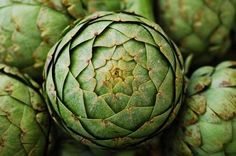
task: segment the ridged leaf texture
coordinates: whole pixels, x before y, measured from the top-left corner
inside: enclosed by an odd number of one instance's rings
[[[48,104],[52,114],[71,135],[80,140],[82,138],[83,142],[100,146],[114,148],[120,148],[137,144],[160,132],[168,126],[174,118],[180,106],[182,100],[183,84],[183,67],[181,55],[173,42],[169,39],[158,25],[142,17],[133,14],[125,13],[99,12],[88,17],[78,23],[53,47],[49,53],[44,72],[45,79],[44,88],[45,93],[48,99]]]
[[[0,155],[3,156],[17,155],[18,156],[39,156],[46,155],[49,144],[49,116],[46,105],[41,95],[35,90],[38,89],[37,84],[26,77],[22,76],[15,68],[11,68],[1,64],[0,67],[0,132]]]
[[[63,6],[57,5],[56,0],[45,3],[40,1],[32,0],[1,0],[0,3],[0,62],[6,64],[18,67],[22,71],[27,73],[36,78],[41,76],[42,71],[47,54],[51,47],[58,41],[63,30],[71,21],[71,17],[63,12],[57,10],[63,10]]]
[[[190,79],[187,91],[187,96],[183,108],[180,112],[178,123],[174,128],[167,133],[171,134],[167,144],[167,148],[172,148],[172,153],[167,155],[182,156],[232,156],[236,155],[236,84],[236,61],[226,61],[214,67],[206,66],[208,67],[203,67],[194,72]]]
[[[236,10],[231,0],[167,0],[161,0],[157,2],[160,10],[159,15],[159,20],[160,24],[171,38],[178,44],[182,52],[187,55],[192,53],[196,56],[194,61],[196,64],[200,64],[208,62],[218,56],[222,55],[229,49],[230,45],[230,32],[234,25],[234,20],[236,16]]]

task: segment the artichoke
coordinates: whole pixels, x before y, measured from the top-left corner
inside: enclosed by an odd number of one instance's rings
[[[50,51],[46,63],[44,73],[45,80],[44,85],[44,91],[48,106],[53,117],[69,134],[78,140],[86,144],[107,148],[117,148],[128,147],[138,144],[159,133],[169,125],[175,117],[181,103],[183,94],[183,65],[181,55],[174,43],[169,39],[158,25],[140,16],[134,14],[122,12],[118,13],[108,12],[98,12],[77,23]]]
[[[227,51],[231,44],[230,39],[230,32],[232,28],[234,23],[235,13],[235,9],[231,0],[179,0],[161,0],[157,2],[159,9],[159,20],[160,24],[167,33],[179,46],[181,50],[185,55],[194,54],[195,58],[194,64],[198,65],[207,63],[217,57],[221,56]]]
[[[58,40],[62,31],[71,21],[70,17],[63,13],[51,8],[46,4],[44,4],[35,0],[27,0],[22,1],[18,0],[1,0],[0,3],[0,62],[9,65],[18,67],[21,71],[29,74],[33,77],[39,79],[42,73],[42,71],[47,54],[50,49]],[[60,10],[60,7],[57,8]]]
[[[49,142],[49,133],[50,129],[49,124],[49,115],[47,111],[47,107],[42,97],[38,92],[38,85],[27,77],[21,75],[15,68],[11,68],[1,64],[0,67],[0,123],[1,121],[0,130],[0,155],[3,156],[19,155],[20,156],[39,156],[46,155],[47,153]]]
[[[170,135],[164,140],[168,140],[167,145],[167,151],[172,151],[172,154],[168,152],[168,156],[236,156],[236,61],[225,61],[215,67],[208,66],[200,68],[193,73],[189,81],[189,84],[187,90],[187,95],[183,109],[181,109],[178,119],[177,126],[166,133]]]
[[[154,20],[154,17],[152,7],[153,0],[79,0],[81,1],[75,0],[62,0],[63,3],[67,8],[68,13],[72,15],[76,19],[85,17],[85,16],[95,12],[98,11],[115,11],[124,10],[134,12],[143,16],[150,19],[150,20]]]

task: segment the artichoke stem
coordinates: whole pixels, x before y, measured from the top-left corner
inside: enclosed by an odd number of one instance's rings
[[[147,18],[152,21],[155,21],[153,8],[153,0],[127,0],[127,9],[125,10],[130,11],[143,16]]]

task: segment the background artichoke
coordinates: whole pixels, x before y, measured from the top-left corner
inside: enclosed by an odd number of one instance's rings
[[[75,0],[61,0],[66,7],[67,7],[67,11],[76,19],[85,17],[85,16],[95,12],[98,11],[118,11],[122,10],[131,11],[141,15],[145,17],[151,19],[149,20],[154,20],[153,9],[153,4],[152,6],[153,0],[79,0],[81,1]]]
[[[214,68],[209,66],[201,68],[194,72],[189,81],[187,92],[187,96],[185,102],[178,118],[178,126],[173,126],[167,133],[168,137],[163,139],[168,140],[166,145],[168,153],[166,154],[169,156],[230,156],[236,156],[236,61],[228,61],[220,64]],[[173,153],[169,153],[170,150]]]
[[[10,68],[6,66],[1,64],[0,67],[0,132],[0,155],[3,156],[17,155],[22,156],[39,156],[46,155],[48,150],[49,142],[49,115],[47,111],[46,105],[40,94],[36,91],[38,88],[37,84],[32,81],[26,77],[23,77],[16,69]]]
[[[52,7],[56,7],[56,5],[50,5],[39,2],[35,0],[1,0],[0,3],[0,62],[4,63],[9,65],[18,67],[20,70],[29,74],[35,78],[41,77],[41,75],[45,60],[48,52],[55,42],[57,42],[63,29],[69,24],[71,20],[69,16],[63,13],[51,8]],[[58,6],[59,11],[61,6]]]
[[[185,55],[192,53],[195,55],[194,63],[197,64],[209,63],[211,61],[217,56],[221,56],[227,51],[230,46],[230,32],[234,24],[234,19],[236,14],[234,6],[231,0],[191,0],[161,0],[157,2],[159,9],[158,17],[159,17],[158,21],[163,28],[172,39],[180,46],[181,52],[185,53]]]
[[[45,79],[44,88],[44,92],[48,99],[48,104],[54,118],[60,123],[63,128],[75,138],[85,143],[106,147],[115,148],[120,148],[130,146],[144,141],[154,135],[160,132],[172,122],[180,106],[182,100],[183,86],[183,68],[181,55],[173,42],[169,39],[158,25],[140,16],[128,13],[121,13],[99,12],[88,17],[81,21],[60,40],[50,51],[44,72]]]

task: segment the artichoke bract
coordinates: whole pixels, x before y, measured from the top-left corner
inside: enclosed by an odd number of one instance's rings
[[[152,8],[152,4],[153,0],[79,0],[81,1],[73,0],[62,0],[63,5],[67,8],[67,12],[75,18],[78,19],[78,18],[82,18],[97,11],[119,11],[123,10],[135,12],[137,14],[139,14],[145,17],[151,19],[149,20],[154,20],[154,17]]]
[[[231,0],[219,0],[215,1],[205,0],[161,0],[157,2],[159,8],[158,19],[159,23],[171,38],[176,42],[180,49],[185,55],[194,54],[195,56],[193,63],[197,65],[202,64],[208,63],[217,57],[222,56],[227,51],[231,44],[230,39],[230,31],[233,29],[235,14],[236,16],[235,9]]]
[[[49,115],[47,111],[47,107],[41,95],[37,92],[38,85],[34,82],[28,78],[21,75],[15,68],[11,68],[4,65],[0,64],[0,124],[0,155],[3,156],[18,155],[22,156],[26,155],[39,156],[46,155],[48,150],[50,131],[49,122],[50,122]]]
[[[43,68],[47,54],[50,49],[59,39],[61,34],[64,29],[71,21],[71,17],[62,11],[57,10],[64,10],[58,6],[58,9],[52,9],[52,7],[56,8],[56,3],[51,3],[49,8],[49,4],[44,3],[33,0],[22,1],[18,0],[1,0],[0,3],[0,62],[5,64],[18,67],[22,72],[28,73],[31,77],[37,78],[41,77]]]
[[[181,55],[174,43],[169,39],[158,25],[140,16],[128,13],[98,12],[77,23],[50,51],[46,63],[44,73],[45,80],[44,85],[44,93],[48,100],[48,105],[53,117],[57,120],[66,131],[75,138],[87,144],[113,148],[121,148],[137,144],[160,132],[168,126],[174,118],[181,104],[183,88],[183,67]]]
[[[183,109],[181,109],[178,119],[178,126],[177,126],[166,133],[171,134],[167,140],[167,151],[172,151],[172,154],[168,153],[168,155],[172,156],[232,156],[236,155],[236,80],[236,61],[225,61],[215,67],[208,66],[202,67],[193,73],[190,79],[187,91],[187,95]]]

